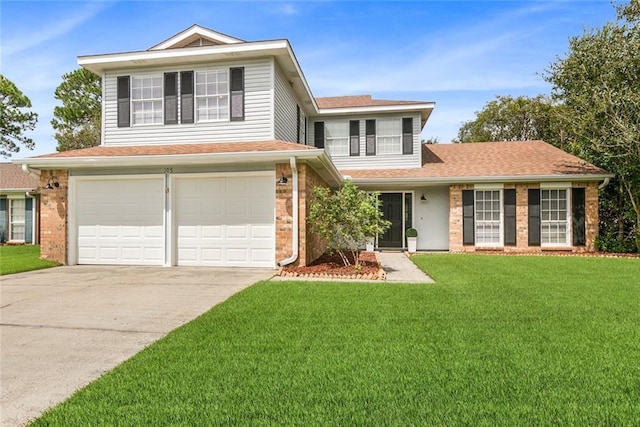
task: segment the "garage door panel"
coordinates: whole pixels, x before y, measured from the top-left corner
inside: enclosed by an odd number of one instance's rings
[[[164,178],[156,177],[125,177],[98,179],[78,180],[76,186],[78,257],[78,264],[160,265],[164,264]]]
[[[273,176],[267,174],[259,176],[192,177],[177,177],[174,185],[178,256],[178,265],[240,266],[273,267],[275,262],[274,236],[275,182]]]

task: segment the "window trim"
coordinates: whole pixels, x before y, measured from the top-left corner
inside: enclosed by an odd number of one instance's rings
[[[194,76],[194,119],[195,123],[205,123],[226,122],[230,122],[231,115],[230,90],[230,73],[229,69],[221,68],[207,68],[209,69],[195,70]],[[198,75],[212,73],[213,71],[217,74],[222,74],[227,76],[227,89],[226,94],[206,95],[197,95],[198,79]],[[222,111],[226,112],[227,117],[214,119],[205,119],[203,120],[199,119],[199,114],[198,99],[207,98],[212,98],[216,97],[221,98],[226,96],[227,102],[226,108],[222,108],[218,107],[218,117]]]
[[[572,213],[571,186],[564,183],[548,183],[540,186],[540,244],[542,248],[566,248],[572,246]],[[544,242],[543,233],[543,226],[545,223],[560,222],[560,220],[543,220],[543,191],[554,191],[552,190],[565,191],[565,208],[566,216],[564,220],[565,226],[565,242],[552,242],[554,243]]]
[[[7,221],[8,225],[7,236],[7,242],[25,242],[27,237],[26,233],[27,215],[26,202],[26,198],[22,197],[12,197],[10,194],[7,198],[8,203],[7,210]],[[16,201],[21,201],[23,206],[22,207],[22,213],[23,221],[15,221],[13,209]],[[16,239],[14,236],[14,225],[21,225],[23,229],[22,232],[23,237],[20,239]]]
[[[474,211],[473,215],[474,225],[474,245],[477,247],[504,247],[504,231],[505,227],[504,222],[504,192],[502,186],[492,186],[476,185],[474,188]],[[477,207],[478,196],[476,195],[480,192],[493,192],[497,190],[499,197],[498,203],[499,209],[499,218],[497,221],[499,227],[498,234],[499,242],[479,242],[478,233],[478,227],[479,223],[496,222],[496,220],[486,221],[480,221],[477,216],[480,211]]]
[[[130,118],[130,127],[153,126],[164,125],[164,113],[165,109],[164,100],[164,73],[160,72],[161,73],[144,73],[132,75],[131,74],[129,82]],[[150,102],[160,101],[161,105],[161,114],[158,122],[146,123],[135,123],[135,111],[134,107],[135,103]],[[158,78],[160,79],[160,87],[161,93],[159,98],[148,98],[134,99],[134,81],[145,77]]]

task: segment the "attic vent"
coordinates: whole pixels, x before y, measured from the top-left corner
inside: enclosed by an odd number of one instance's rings
[[[208,46],[212,46],[216,44],[212,41],[211,40],[200,37],[199,38],[189,43],[185,46],[183,47],[197,47]]]

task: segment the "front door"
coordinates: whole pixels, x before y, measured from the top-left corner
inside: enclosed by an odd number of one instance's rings
[[[381,202],[381,207],[383,214],[383,219],[391,222],[390,228],[382,235],[378,237],[378,247],[383,248],[403,248],[403,193],[383,193],[379,195]]]

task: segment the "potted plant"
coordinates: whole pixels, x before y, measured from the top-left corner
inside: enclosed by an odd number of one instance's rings
[[[374,250],[375,237],[367,237],[365,246],[367,247],[365,248],[367,252],[373,252]]]
[[[408,252],[413,253],[417,252],[417,240],[418,234],[417,230],[413,228],[410,228],[406,230],[407,243],[408,247]]]

